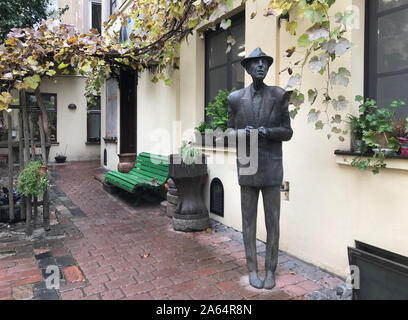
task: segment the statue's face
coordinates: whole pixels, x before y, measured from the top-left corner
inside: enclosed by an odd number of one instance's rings
[[[251,77],[255,80],[264,80],[267,74],[269,69],[269,65],[267,59],[263,58],[258,58],[260,59],[253,59],[248,62],[246,66],[246,70]]]

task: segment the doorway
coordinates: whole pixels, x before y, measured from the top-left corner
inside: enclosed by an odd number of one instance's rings
[[[121,71],[120,80],[120,153],[137,153],[137,73],[129,71]]]

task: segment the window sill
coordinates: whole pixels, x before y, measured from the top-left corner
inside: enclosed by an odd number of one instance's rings
[[[105,143],[117,143],[117,137],[105,137],[103,138]]]
[[[87,145],[100,145],[100,141],[88,141],[84,143]]]
[[[56,142],[51,142],[51,147],[54,146],[59,146],[60,144],[61,143],[54,141]],[[41,146],[41,142],[35,142],[35,146],[36,148],[40,148]]]
[[[408,171],[408,157],[404,157],[399,155],[392,155],[386,157],[386,169],[403,170]],[[346,165],[351,166],[353,159],[357,157],[361,156],[361,154],[350,151],[345,151],[337,150],[334,152],[336,159],[336,163],[342,165]],[[366,159],[372,156],[374,154],[367,154],[362,156],[363,159]]]

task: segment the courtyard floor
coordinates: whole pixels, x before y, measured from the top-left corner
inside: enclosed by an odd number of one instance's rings
[[[107,193],[95,176],[102,174],[99,163],[94,161],[69,163],[63,166],[55,166],[52,170],[52,202],[51,231],[45,233],[39,228],[35,230],[33,240],[27,241],[20,232],[10,232],[10,227],[4,224],[0,225],[0,299],[93,299],[116,299],[227,300],[255,299],[276,300],[301,299],[350,299],[350,294],[342,280],[284,253],[280,252],[276,277],[277,286],[272,290],[258,290],[249,286],[241,233],[212,220],[211,232],[187,233],[175,232],[172,227],[172,220],[163,214],[159,203],[144,201],[136,208],[126,197]],[[58,266],[61,276],[59,289],[46,288],[47,266]],[[260,271],[264,268],[265,245],[258,240],[259,264]]]

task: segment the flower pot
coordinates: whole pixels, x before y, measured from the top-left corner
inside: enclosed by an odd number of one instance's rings
[[[398,139],[402,146],[403,145],[408,145],[408,138],[400,137],[398,137]]]
[[[119,172],[123,173],[127,173],[131,171],[135,164],[135,162],[137,155],[136,153],[127,153],[123,154],[118,154],[119,158],[118,169]]]
[[[405,145],[401,146],[400,153],[400,155],[404,157],[408,157],[408,147],[407,145],[403,146]]]
[[[357,140],[353,140],[353,151],[356,153],[361,153],[365,145],[364,141],[363,140],[355,139]]]
[[[56,156],[55,159],[56,162],[59,163],[64,163],[66,161],[67,157],[65,156]]]

